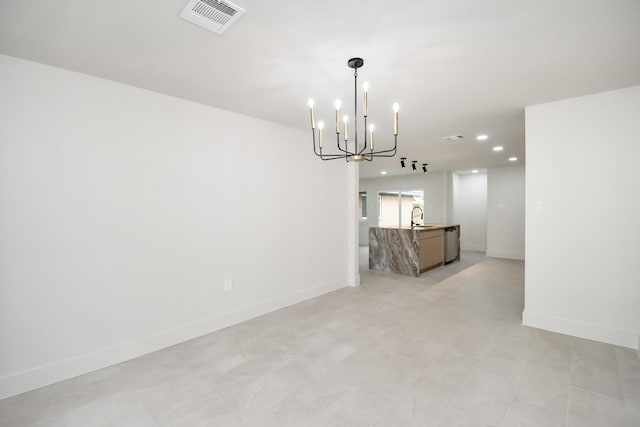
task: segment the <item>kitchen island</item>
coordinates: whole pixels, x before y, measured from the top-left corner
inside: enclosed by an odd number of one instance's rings
[[[445,239],[445,230],[454,230],[455,238],[448,241],[456,247],[449,247],[449,252],[454,254],[452,260],[460,260],[459,243],[460,225],[428,224],[421,226],[394,228],[369,227],[369,266],[371,270],[409,275],[417,277],[422,273],[445,264],[445,254],[447,250]]]

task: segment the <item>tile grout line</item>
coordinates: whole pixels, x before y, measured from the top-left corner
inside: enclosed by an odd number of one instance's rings
[[[576,349],[575,348],[576,343],[574,338],[573,340],[573,344],[571,348],[571,359],[569,379],[568,388],[568,392],[567,403],[565,413],[565,427],[569,427],[569,420],[571,403],[572,395],[572,387],[575,364],[574,361]]]
[[[467,386],[471,380],[476,369],[475,365],[472,372],[469,376],[465,382],[455,394],[447,406],[446,410],[444,411],[438,420],[436,426],[440,426],[440,425],[447,414],[448,414],[452,407],[456,399],[460,396]]]

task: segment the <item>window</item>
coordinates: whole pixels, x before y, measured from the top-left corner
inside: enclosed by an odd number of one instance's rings
[[[412,212],[415,208],[419,208],[422,213],[424,208],[424,192],[421,190],[394,190],[390,191],[382,191],[378,193],[378,222],[380,227],[386,227],[390,228],[401,227],[407,227],[411,225],[412,217]],[[423,224],[425,220],[423,214],[421,219],[415,221]]]
[[[359,205],[358,204],[358,209],[360,220],[366,220],[367,218],[367,193],[365,192],[359,192],[359,197],[358,201]]]

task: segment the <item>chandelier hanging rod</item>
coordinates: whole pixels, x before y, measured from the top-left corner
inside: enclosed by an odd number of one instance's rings
[[[343,159],[347,162],[371,161],[376,157],[391,157],[395,156],[397,149],[398,125],[398,113],[399,107],[398,103],[393,104],[394,116],[394,144],[393,148],[375,151],[374,138],[374,125],[367,126],[368,116],[368,82],[363,83],[364,95],[363,110],[364,126],[364,145],[359,150],[358,137],[358,89],[357,85],[358,69],[362,67],[364,63],[363,58],[350,58],[347,65],[354,70],[354,138],[351,142],[348,135],[348,116],[343,116],[343,146],[341,142],[340,113],[341,103],[339,99],[335,101],[336,114],[336,136],[337,152],[327,154],[323,152],[323,133],[324,123],[319,120],[317,128],[318,135],[316,144],[316,128],[314,106],[314,100],[309,99],[310,116],[314,154],[324,160],[330,160]],[[353,145],[353,150],[349,149],[350,141]],[[367,128],[369,132],[369,138],[367,138]]]

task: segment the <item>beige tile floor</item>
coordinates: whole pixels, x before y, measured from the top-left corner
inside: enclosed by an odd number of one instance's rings
[[[0,426],[15,426],[395,426],[640,426],[640,359],[635,351],[521,326],[523,295],[523,262],[487,258],[477,253],[463,253],[463,260],[415,278],[369,272],[366,268],[366,248],[362,252],[360,288],[346,288],[162,351],[28,393],[0,401]]]

